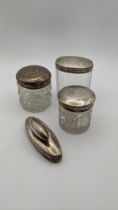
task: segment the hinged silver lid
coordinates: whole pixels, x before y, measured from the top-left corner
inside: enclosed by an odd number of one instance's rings
[[[20,85],[26,88],[32,89],[36,89],[45,87],[46,86],[50,83],[51,79],[51,74],[48,69],[47,69],[44,67],[36,65],[30,65],[32,66],[27,66],[21,69],[17,72],[16,77],[17,80]]]
[[[73,56],[65,56],[63,57],[59,57],[56,61],[56,65],[57,69],[65,72],[72,73],[86,73],[92,71],[93,66],[93,62],[90,59],[81,57]]]
[[[88,110],[88,109],[92,108],[93,105],[95,101],[95,97],[96,99],[94,92],[89,89],[89,88],[81,86],[67,86],[65,87],[59,91],[58,96],[59,101],[60,105],[64,107],[65,109],[75,112]]]

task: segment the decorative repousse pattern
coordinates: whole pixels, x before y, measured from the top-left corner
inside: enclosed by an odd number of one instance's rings
[[[25,88],[18,84],[18,89],[19,99],[22,106],[25,110],[32,112],[39,112],[44,110],[50,106],[51,102],[51,84],[50,84],[43,88],[37,89],[31,89]]]
[[[60,105],[59,108],[59,118],[60,126],[66,131],[70,133],[81,133],[85,131],[89,128],[91,119],[91,115],[92,109],[86,110],[88,111],[80,112],[72,112],[65,109]]]

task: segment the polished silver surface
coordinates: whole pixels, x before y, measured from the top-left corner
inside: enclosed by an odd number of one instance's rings
[[[93,67],[93,63],[90,59],[82,57],[74,56],[63,56],[65,57],[60,57],[57,59],[55,65],[56,63],[56,68],[61,71],[72,73],[86,73],[92,71]]]
[[[25,124],[28,136],[30,139],[32,143],[39,152],[46,158],[52,162],[56,163],[59,162],[62,158],[62,154],[61,147],[57,138],[54,134],[45,123],[38,119],[34,117],[28,117],[25,122]]]
[[[75,112],[79,111],[83,111],[91,108],[93,105],[95,101],[95,95],[93,91],[86,87],[80,86],[68,86],[66,87],[65,87],[61,90],[59,91],[58,96],[59,102],[65,109]]]
[[[49,70],[42,66],[34,65],[30,65],[32,66],[26,66],[21,69],[17,72],[16,77],[17,80],[20,85],[26,88],[32,89],[36,89],[43,88],[48,85],[51,81],[51,72],[50,74]]]

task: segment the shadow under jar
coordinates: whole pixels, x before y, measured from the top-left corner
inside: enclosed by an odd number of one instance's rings
[[[30,66],[27,66],[21,69],[17,72],[16,77],[17,81],[19,98],[21,105],[24,109],[25,110],[31,112],[39,112],[43,111],[49,107],[51,103],[51,74],[48,69],[45,68],[45,67],[34,65]]]
[[[75,134],[79,134],[85,132],[90,126],[92,109],[96,98],[94,92],[89,89],[89,88],[81,86],[68,86],[59,91],[58,95],[59,103],[59,123],[62,129],[70,133]]]
[[[90,87],[91,81],[92,71],[93,67],[93,63],[90,59],[81,57],[73,56],[66,56],[62,57],[59,57],[56,61],[55,66],[56,64],[57,78],[57,90],[59,91],[64,87],[71,85],[81,85],[86,87]]]

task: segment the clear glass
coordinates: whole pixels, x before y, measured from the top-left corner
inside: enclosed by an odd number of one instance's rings
[[[75,112],[69,111],[64,108],[60,105],[59,106],[59,123],[61,128],[67,132],[74,134],[79,134],[85,132],[90,126],[91,118],[92,108],[88,110],[81,112]]]
[[[57,76],[57,91],[60,91],[63,87],[73,85],[77,85],[84,86],[90,88],[91,82],[92,71],[85,73],[74,73],[64,72],[57,69],[56,68]]]
[[[31,112],[39,112],[43,111],[48,108],[51,104],[51,84],[50,84],[43,88],[37,89],[30,89],[22,87],[19,83],[18,85],[18,91],[20,103],[21,105],[24,109],[25,110]]]

